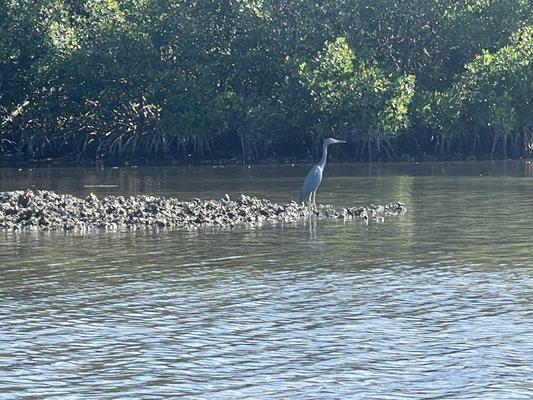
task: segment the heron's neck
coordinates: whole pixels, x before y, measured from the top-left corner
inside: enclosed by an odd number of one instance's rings
[[[323,148],[322,156],[320,161],[318,164],[319,167],[323,170],[325,166],[327,158],[327,144],[324,143]]]

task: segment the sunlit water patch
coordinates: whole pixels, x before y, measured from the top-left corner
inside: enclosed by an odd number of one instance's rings
[[[403,200],[410,212],[377,225],[320,221],[297,224],[220,230],[62,234],[58,233],[2,234],[0,238],[0,398],[114,398],[267,399],[277,398],[432,399],[524,399],[532,397],[533,334],[531,297],[533,264],[530,228],[533,223],[533,177],[524,164],[510,165],[463,164],[461,169],[455,163],[430,166],[375,166],[331,166],[316,199],[338,206]],[[80,170],[37,171],[38,177],[13,178],[14,172],[0,171],[2,190],[20,189],[25,184],[81,195],[97,189],[99,194],[148,193],[206,198],[242,192],[284,201],[297,191],[304,167],[255,167],[232,171],[168,168],[127,171],[127,179],[114,169],[106,179],[93,170],[74,177]],[[83,188],[88,184],[108,187]]]

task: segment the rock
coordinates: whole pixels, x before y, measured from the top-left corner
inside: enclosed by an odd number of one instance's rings
[[[96,196],[92,193],[86,197],[85,202],[89,204],[97,204],[99,202],[97,196]]]
[[[29,197],[26,193],[18,195],[17,204],[22,207],[27,207],[30,201],[30,195]]]
[[[292,222],[307,218],[326,219],[359,219],[364,223],[384,221],[386,216],[401,215],[407,211],[403,203],[346,208],[337,210],[328,205],[321,205],[319,209],[311,211],[308,207],[294,201],[281,205],[266,200],[243,195],[236,201],[232,201],[227,193],[219,200],[203,201],[197,198],[189,202],[182,202],[177,199],[143,195],[126,197],[120,196],[111,196],[99,198],[92,193],[83,199],[68,195],[62,195],[49,191],[28,191],[0,192],[0,229],[21,230],[86,230],[92,228],[102,228],[109,229],[150,227],[179,227],[187,229],[196,229],[202,226],[232,227],[239,223],[246,223],[255,226],[268,222]]]

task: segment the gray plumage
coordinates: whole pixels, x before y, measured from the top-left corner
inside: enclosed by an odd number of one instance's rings
[[[317,190],[321,183],[326,162],[327,158],[327,149],[329,145],[339,143],[345,143],[345,141],[333,139],[334,138],[326,138],[323,143],[323,148],[322,157],[318,164],[312,167],[308,173],[303,183],[299,198],[299,201],[302,202],[309,200],[312,205],[316,208],[316,203],[315,199]]]
[[[322,168],[318,165],[314,165],[308,173],[303,183],[299,198],[299,201],[302,202],[308,199],[312,192],[314,192],[319,186],[321,184],[323,172]]]

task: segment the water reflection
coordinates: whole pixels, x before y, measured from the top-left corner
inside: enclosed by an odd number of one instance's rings
[[[164,398],[219,399],[315,398],[408,399],[447,398],[519,399],[531,397],[530,377],[533,363],[530,296],[533,281],[530,237],[533,178],[514,167],[488,176],[478,176],[484,164],[455,175],[455,164],[446,171],[417,167],[406,174],[403,166],[374,167],[370,176],[341,167],[329,169],[319,199],[339,205],[398,199],[407,203],[409,214],[375,225],[326,221],[226,230],[132,232],[0,234],[0,398]],[[134,178],[119,181],[119,190],[158,190],[162,193],[192,194],[195,186],[203,189],[203,196],[218,196],[229,188],[234,192],[246,187],[282,200],[301,176],[289,169],[286,176],[275,170],[229,175],[224,178],[211,172],[142,171]],[[67,171],[34,183],[45,186],[53,183],[62,191],[82,191]],[[21,184],[0,171],[3,188]]]
[[[296,196],[309,166],[288,164],[286,165],[234,165],[217,167],[207,166],[146,167],[94,168],[40,168],[30,169],[0,168],[0,190],[23,190],[27,188],[57,190],[76,195],[86,195],[92,192],[98,195],[112,194],[117,195],[143,194],[166,195],[178,195],[185,200],[197,197],[206,198],[227,193],[234,194],[247,193],[285,201]],[[342,183],[348,178],[358,178],[363,182],[374,182],[391,177],[395,182],[398,177],[412,178],[417,177],[481,177],[490,178],[511,176],[516,177],[533,177],[533,162],[521,161],[408,163],[340,164],[328,164],[326,177],[338,179],[332,181],[325,178],[319,194],[326,188],[331,192],[343,189]]]

